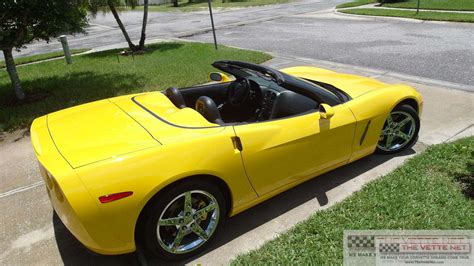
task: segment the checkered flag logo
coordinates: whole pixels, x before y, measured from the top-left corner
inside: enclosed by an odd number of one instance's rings
[[[400,247],[399,243],[380,243],[379,246],[379,252],[382,253],[391,253],[398,252],[400,251]]]
[[[347,239],[348,248],[349,247],[355,247],[374,248],[375,246],[375,238],[374,236],[356,235],[349,235]]]

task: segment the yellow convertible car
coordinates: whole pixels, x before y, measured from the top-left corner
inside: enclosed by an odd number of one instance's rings
[[[416,90],[406,85],[389,85],[372,79],[311,67],[294,67],[278,70],[261,65],[237,61],[217,61],[212,65],[220,71],[211,74],[212,83],[182,89],[170,88],[163,92],[151,92],[106,99],[62,110],[36,119],[31,126],[31,139],[45,182],[47,192],[55,211],[65,225],[79,241],[92,251],[103,254],[117,254],[133,252],[138,248],[165,259],[182,259],[200,252],[216,234],[224,218],[235,215],[304,181],[373,153],[392,154],[408,148],[416,141],[420,127],[419,117],[422,109],[422,98]]]

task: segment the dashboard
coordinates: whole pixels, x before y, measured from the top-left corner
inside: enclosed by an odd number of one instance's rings
[[[261,121],[294,115],[319,108],[319,104],[312,99],[279,86],[274,83],[269,82],[266,84],[260,80],[259,84],[255,80],[249,79],[249,97],[250,101],[255,107],[256,120]]]
[[[280,93],[277,91],[271,89],[267,89],[261,94],[263,94],[261,104],[261,108],[257,114],[257,120],[263,120],[270,119],[275,101],[278,96]]]
[[[277,98],[281,91],[281,90],[269,88],[267,84],[260,84],[253,80],[249,80],[250,87],[249,90],[249,98],[251,102],[256,106],[255,112],[257,116],[257,121],[266,120],[270,118],[276,98]]]

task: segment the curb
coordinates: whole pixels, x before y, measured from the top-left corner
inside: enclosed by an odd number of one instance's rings
[[[423,84],[423,85],[436,86],[445,89],[451,89],[464,91],[470,93],[474,93],[474,86],[467,85],[445,81],[438,80],[405,74],[387,70],[377,69],[346,64],[322,60],[300,57],[295,57],[291,56],[272,53],[268,53],[276,59],[280,58],[289,60],[298,61],[305,63],[314,64],[326,67],[341,68],[358,72],[361,72],[373,78],[384,77],[382,76],[389,77],[411,82]]]
[[[467,24],[474,24],[473,22],[450,21],[430,20],[424,20],[412,18],[397,17],[385,16],[365,15],[353,14],[345,13],[338,11],[341,10],[355,10],[359,8],[343,8],[341,9],[335,9],[333,10],[334,14],[342,16],[352,17],[365,18],[369,18],[375,20],[375,21],[380,20],[396,20],[414,23],[418,23],[439,24],[450,24],[454,23]],[[438,12],[441,13],[443,12]],[[473,15],[474,17],[474,12]]]
[[[373,4],[368,4],[350,7],[346,7],[338,8],[340,10],[361,9],[365,9],[369,8],[369,9],[390,10],[413,11],[415,11],[418,9],[414,8],[404,8],[390,7],[380,6],[380,5],[376,3],[371,3]],[[422,12],[428,12],[449,13],[469,14],[473,14],[474,16],[474,11],[466,10],[453,10],[433,9],[424,9],[420,8],[419,11]]]
[[[312,64],[326,67],[341,68],[351,71],[361,72],[373,78],[385,76],[403,80],[406,81],[418,83],[425,85],[437,86],[446,89],[452,89],[464,91],[471,93],[474,93],[474,86],[433,79],[410,75],[387,70],[358,66],[347,64],[316,59],[292,56],[255,49],[250,49],[229,45],[224,46],[242,50],[244,50],[260,52],[269,54],[275,59],[283,59],[297,61],[304,63]],[[190,42],[209,44],[208,42],[185,39],[173,38],[167,40],[175,41]]]
[[[341,12],[337,9],[334,9],[333,12],[337,15],[351,17],[365,18],[369,18],[375,20],[375,21],[380,20],[395,20],[408,22],[415,23],[419,23],[434,22],[432,21],[428,21],[416,19],[407,18],[399,17],[376,16],[370,15],[361,15],[345,13]],[[348,10],[357,9],[355,8],[349,8],[345,9],[342,10]]]
[[[64,59],[65,56],[58,56],[60,57],[55,57],[41,60],[27,63],[15,65],[17,68],[20,67],[46,62],[51,61],[62,59]],[[87,51],[79,53],[73,54],[72,53],[71,57],[82,55],[83,55],[95,52],[93,48]],[[0,69],[6,69],[6,67],[0,67]]]
[[[405,74],[387,70],[358,66],[347,64],[316,59],[292,56],[255,49],[249,49],[231,45],[224,45],[224,46],[241,50],[255,51],[269,54],[275,59],[279,58],[284,59],[298,61],[305,63],[336,68],[342,68],[363,73],[367,75],[375,78],[383,76],[419,83],[426,85],[431,85],[440,87],[446,89],[452,89],[464,91],[472,93],[474,92],[474,86],[427,78]],[[173,41],[180,42],[198,43],[209,44],[209,42],[184,39],[181,37],[172,37],[166,39],[158,38],[147,41],[148,44]],[[98,49],[99,50],[92,50],[89,52],[98,51],[102,51]],[[120,46],[112,49],[122,48]]]
[[[451,89],[460,90],[472,93],[474,92],[474,86],[438,80],[416,76],[385,70],[365,67],[316,59],[292,56],[255,49],[250,49],[229,45],[224,46],[242,50],[261,52],[269,54],[275,59],[281,58],[282,59],[305,62],[312,64],[337,68],[342,68],[367,74],[375,78],[383,76],[419,83],[426,85],[432,85],[441,87],[447,89]],[[167,39],[159,38],[151,39],[147,41],[147,44],[152,44],[164,42],[170,42],[175,41],[180,42],[201,43],[208,44],[208,42],[191,40],[187,39],[182,39],[182,37],[172,37]],[[118,49],[127,47],[126,42],[124,45],[118,44],[119,45],[98,47],[85,52],[72,55],[75,56],[83,55],[107,50]],[[50,61],[63,59],[65,57],[58,57],[16,66],[19,67]]]

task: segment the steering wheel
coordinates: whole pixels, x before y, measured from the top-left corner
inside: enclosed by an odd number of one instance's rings
[[[250,85],[247,79],[243,78],[241,78],[231,83],[228,89],[228,102],[233,106],[238,106],[245,102],[248,98],[250,89]]]

